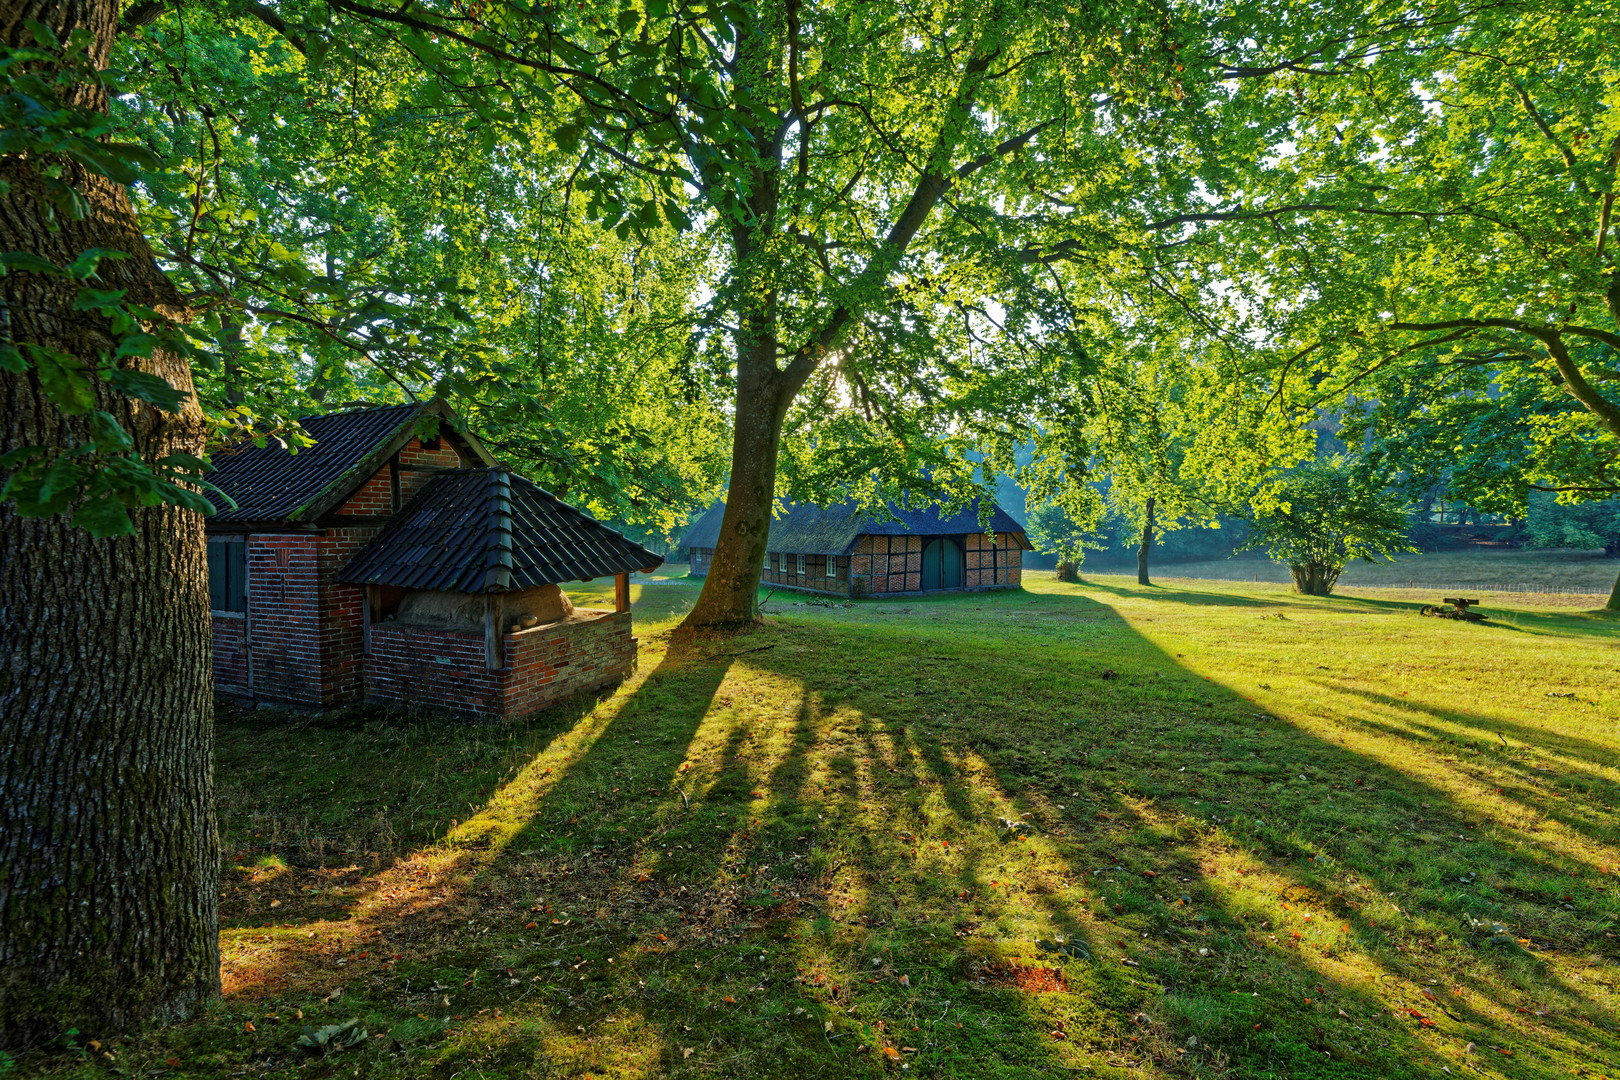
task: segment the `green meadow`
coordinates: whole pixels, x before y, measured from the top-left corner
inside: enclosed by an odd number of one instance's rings
[[[1419,618],[1417,593],[1299,598],[1278,585],[1215,582],[1144,588],[1115,577],[1066,586],[1034,573],[1023,591],[828,606],[776,592],[761,628],[737,637],[671,637],[698,590],[691,580],[653,580],[635,588],[641,666],[625,685],[512,725],[473,725],[366,709],[328,713],[220,712],[218,790],[227,872],[221,904],[226,995],[206,1019],[92,1047],[75,1041],[20,1063],[44,1075],[444,1077],[1463,1077],[1620,1077],[1620,621],[1562,606],[1492,606],[1483,625]],[[358,1019],[350,1049],[296,1046],[301,1031]]]

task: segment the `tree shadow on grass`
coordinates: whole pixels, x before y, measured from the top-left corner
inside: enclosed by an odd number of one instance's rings
[[[1361,723],[1376,726],[1395,738],[1421,738],[1455,753],[1476,755],[1480,763],[1505,775],[1493,778],[1497,798],[1537,816],[1560,823],[1596,846],[1614,842],[1618,830],[1614,808],[1620,807],[1620,784],[1603,774],[1620,768],[1620,753],[1596,741],[1458,709],[1444,709],[1351,686],[1332,684],[1333,689],[1405,716],[1397,722],[1365,717]],[[1556,850],[1564,864],[1574,866],[1573,853],[1560,843]],[[1552,787],[1559,784],[1573,789],[1562,796]],[[1458,767],[1472,772],[1475,767],[1464,761]],[[1517,746],[1506,742],[1509,735],[1518,741]]]
[[[1191,676],[1171,682],[1180,665],[1102,604],[1011,595],[967,606],[958,619],[887,622],[816,610],[698,654],[666,657],[647,678],[573,719],[444,844],[377,886],[378,899],[309,963],[277,948],[310,1008],[338,958],[350,960],[343,978],[399,1020],[415,1069],[446,1075],[463,1067],[743,1075],[892,1075],[900,1062],[948,1075],[1015,1076],[1132,1066],[1135,1075],[1432,1076],[1475,1041],[1472,1067],[1519,1076],[1561,1076],[1614,1052],[1612,1005],[1571,979],[1575,951],[1605,947],[1586,922],[1562,937],[1538,925],[1530,947],[1469,936],[1468,917],[1527,926],[1514,882],[1545,879],[1555,852],[1535,837],[1450,841],[1422,804],[1448,805],[1438,788],[1260,712],[1242,696]],[[987,635],[985,616],[1074,606],[1108,632],[1058,619],[1008,619]],[[379,936],[407,955],[392,965],[354,958]],[[447,1040],[441,1015],[466,1017]],[[1461,1019],[1437,1011],[1427,988]]]
[[[570,700],[540,714],[510,724],[467,724],[365,706],[313,714],[276,710],[223,710],[217,714],[216,794],[226,869],[221,915],[224,927],[277,926],[340,918],[369,892],[368,881],[410,851],[432,844],[489,801],[512,771],[560,732],[568,730],[596,704],[594,695]]]
[[[1113,885],[1112,903],[1121,919],[1154,911],[1152,934],[1176,933],[1187,941],[1246,941],[1249,962],[1272,966],[1277,977],[1291,972],[1302,993],[1278,1014],[1274,1002],[1261,1022],[1269,1037],[1248,1037],[1228,1023],[1226,1037],[1258,1043],[1244,1055],[1257,1068],[1252,1053],[1264,1050],[1270,1063],[1284,1041],[1290,1058],[1348,1062],[1360,1067],[1380,1059],[1392,1074],[1425,1075],[1439,1067],[1422,1065],[1439,1047],[1406,1036],[1397,1025],[1389,1025],[1389,976],[1404,980],[1396,998],[1410,1002],[1402,1016],[1408,1026],[1418,1026],[1409,1009],[1435,1011],[1414,980],[1447,974],[1449,970],[1410,961],[1411,937],[1435,937],[1443,948],[1470,933],[1458,910],[1439,911],[1447,905],[1489,916],[1492,904],[1514,905],[1511,896],[1484,882],[1467,901],[1448,900],[1431,875],[1378,841],[1350,843],[1345,832],[1389,818],[1391,807],[1367,807],[1365,819],[1352,808],[1313,813],[1305,804],[1321,805],[1323,798],[1296,800],[1284,811],[1265,790],[1285,783],[1282,768],[1240,800],[1222,799],[1219,805],[1178,792],[1168,776],[1148,774],[1120,792],[1103,777],[1049,767],[1063,750],[1074,751],[1075,735],[1129,737],[1131,721],[1088,716],[1080,731],[1036,731],[1025,725],[1016,701],[1034,690],[1008,668],[1007,656],[1018,656],[1019,641],[996,642],[997,696],[1012,707],[975,723],[920,721],[902,696],[875,708],[867,694],[853,695],[850,703],[868,713],[869,738],[864,752],[874,761],[883,744],[902,740],[930,745],[922,760],[937,778],[948,756],[979,756],[994,777],[978,776],[974,791],[999,787],[1006,800],[1063,830],[1073,827],[1054,806],[1082,802],[1095,821],[1104,815],[1110,823],[1076,831],[1087,839],[1091,858],[1063,857],[1071,877],[1092,869],[1096,881]],[[1191,724],[1186,717],[1136,717],[1139,739],[1157,739],[1187,768],[1206,768],[1230,754],[1275,749],[1283,741],[1284,757],[1312,761],[1313,783],[1332,802],[1333,784],[1322,785],[1322,777],[1340,776],[1339,789],[1361,793],[1337,796],[1339,801],[1394,800],[1396,813],[1425,803],[1446,805],[1445,793],[1371,760],[1269,718],[1254,719],[1253,706],[1239,696],[1219,691],[1226,714]],[[1592,1041],[1577,1025],[1582,1018],[1614,1019],[1588,993],[1552,973],[1544,961],[1510,941],[1497,945],[1475,940],[1456,958],[1469,957],[1485,974],[1458,975],[1458,986],[1482,998],[1470,1035],[1501,1040],[1500,1013],[1520,1008],[1508,1000],[1516,991],[1554,996],[1577,1023],[1549,1044],[1570,1058],[1543,1064],[1525,1075],[1560,1075],[1567,1060],[1591,1062],[1616,1049],[1611,1040]],[[1487,865],[1523,875],[1535,875],[1556,852],[1543,843],[1469,838],[1470,846],[1424,869],[1456,870],[1458,882],[1479,878],[1467,865]],[[1299,924],[1299,936],[1269,944],[1272,934],[1259,935],[1238,901],[1252,873],[1278,891],[1323,907]],[[1153,853],[1164,837],[1203,849],[1195,858],[1164,861],[1154,878],[1132,877],[1118,869],[1114,880],[1098,876],[1123,846]],[[1404,893],[1417,887],[1438,910],[1419,913],[1417,924],[1395,935],[1357,913],[1393,891]],[[1406,1047],[1400,1054],[1376,1053],[1377,1047],[1354,1048],[1359,1037],[1340,1030],[1358,1024],[1320,1011],[1324,986],[1334,986],[1333,998],[1364,1010],[1354,1021],[1382,1015],[1388,1028],[1373,1037]],[[960,785],[947,784],[942,800],[958,829],[987,817]],[[1171,1009],[1205,1021],[1233,1013],[1205,988]],[[862,655],[915,655],[919,648],[940,649],[925,626],[906,630],[915,636],[888,649],[861,647]],[[1206,958],[1195,950],[1165,965],[1171,985],[1186,972],[1230,960]],[[1542,942],[1561,953],[1601,946],[1605,940],[1589,928],[1577,938]],[[971,710],[984,706],[970,692],[979,679],[963,671],[957,703]],[[1206,868],[1224,860],[1253,864],[1231,878]],[[1176,915],[1204,909],[1204,922],[1175,931]],[[1061,922],[1075,906],[1069,903],[1053,922],[1073,933],[1088,935],[1083,924]],[[1167,893],[1166,874],[1188,890],[1189,902]],[[1361,971],[1372,971],[1387,981],[1369,990],[1361,986]],[[869,673],[874,680],[905,677],[908,672],[875,668]],[[1324,934],[1325,912],[1343,922],[1345,929]],[[920,813],[909,836],[937,823]],[[974,664],[973,650],[957,651],[965,666]],[[1261,908],[1276,917],[1291,906]],[[1486,948],[1503,950],[1502,957],[1480,955]],[[885,713],[910,716],[903,720],[878,719]],[[1326,854],[1328,840],[1345,851]],[[1340,959],[1346,951],[1359,954],[1352,963]],[[1199,944],[1217,958],[1225,950]],[[1318,1069],[1295,1063],[1303,1076]],[[1045,675],[1032,670],[1027,674],[1038,684]],[[1402,914],[1391,915],[1394,927],[1403,925]],[[1249,824],[1232,822],[1246,810]],[[1285,1016],[1291,1031],[1280,1033]],[[1301,950],[1320,950],[1322,959]],[[1089,936],[1101,933],[1093,924]]]
[[[1179,582],[1173,585],[1157,583],[1147,586],[1118,586],[1104,583],[1089,577],[1079,584],[1086,590],[1123,598],[1183,603],[1203,607],[1272,607],[1289,601],[1286,595],[1275,601],[1237,595],[1228,592],[1187,587]]]

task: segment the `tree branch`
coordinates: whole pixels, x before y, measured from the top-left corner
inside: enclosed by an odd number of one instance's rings
[[[1515,84],[1514,89],[1523,108],[1543,136],[1557,148],[1563,158],[1572,181],[1582,193],[1589,198],[1593,197],[1592,193],[1576,171],[1577,161],[1573,151],[1558,138],[1534,105],[1527,92],[1521,84]]]
[[[985,73],[1000,51],[998,46],[973,56],[964,68],[953,101],[942,118],[928,162],[908,200],[864,270],[852,285],[852,292],[883,283],[935,207],[957,178],[956,170],[949,171],[949,159],[958,142]],[[833,311],[812,343],[801,347],[783,374],[787,380],[800,385],[837,343],[856,311],[853,302],[844,302]],[[1008,142],[1033,137],[1033,131]]]
[[[577,79],[596,87],[619,106],[616,111],[632,114],[654,112],[606,80],[588,71],[524,57],[458,32],[438,23],[407,14],[405,8],[395,11],[387,11],[357,3],[353,0],[328,0],[329,6],[361,17],[408,27],[424,33],[438,35],[454,40],[488,56],[528,69],[558,76],[565,79]],[[569,47],[581,53],[587,52],[563,38]],[[570,90],[583,99],[589,101],[579,90],[570,85]]]
[[[589,141],[595,146],[621,162],[641,172],[697,185],[689,173],[682,170],[659,167],[646,164],[615,148],[602,140],[593,138]]]
[[[1059,118],[1055,117],[1043,122],[1030,129],[999,144],[995,147],[958,167],[955,174],[958,180],[966,178],[987,164],[1016,151],[1029,143],[1037,134],[1056,123]]]
[[[244,9],[264,24],[277,32],[294,48],[301,54],[307,55],[306,43],[298,36],[292,33],[284,19],[274,10],[254,0],[245,0]]]

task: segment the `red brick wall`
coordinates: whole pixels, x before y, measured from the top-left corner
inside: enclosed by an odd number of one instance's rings
[[[413,437],[398,453],[401,505],[409,500],[435,472],[457,468],[460,464],[456,451],[444,439],[434,451],[423,447],[419,438]],[[394,509],[389,466],[384,465],[346,500],[332,511],[330,516],[340,517],[351,516],[374,517],[391,515]]]
[[[337,518],[354,516],[373,517],[392,515],[393,509],[389,470],[385,465],[346,500],[332,510],[328,516]]]
[[[381,532],[380,520],[394,513],[390,469],[386,464],[328,516],[334,526],[318,532],[255,534],[247,538],[249,627],[245,620],[214,616],[215,681],[225,688],[249,689],[257,697],[323,707],[357,701],[364,695],[362,640],[362,589],[334,582],[335,574],[354,553]],[[460,465],[456,451],[444,440],[437,449],[427,449],[415,437],[398,453],[401,502],[407,501],[434,472]],[[247,640],[252,642],[252,684],[249,688]],[[370,518],[367,524],[344,525],[344,518]]]
[[[332,705],[361,700],[364,694],[363,665],[363,589],[334,582],[335,575],[354,553],[381,532],[382,525],[337,526],[326,530],[318,547],[320,565],[319,692],[320,705]],[[415,436],[398,452],[401,506],[436,472],[458,467],[458,454],[443,440],[437,449],[426,449]],[[331,514],[338,523],[345,517],[378,517],[393,514],[390,468],[385,465]]]
[[[714,549],[694,547],[690,549],[690,558],[689,573],[696,575],[706,575],[712,561]]]
[[[212,657],[215,686],[224,691],[245,692],[248,684],[248,671],[246,641],[246,617],[240,613],[214,612],[212,616]]]
[[[320,535],[312,534],[256,534],[248,537],[248,602],[253,658],[253,692],[260,697],[313,705],[322,705],[320,666]]]
[[[334,582],[335,575],[354,553],[382,530],[380,526],[327,529],[319,545],[320,560],[321,614],[320,624],[321,696],[323,704],[336,704],[360,700],[363,695],[363,590],[358,587]]]
[[[416,437],[399,451],[402,500],[408,501],[434,472],[462,467],[470,467],[471,463],[464,464],[447,440],[441,440],[437,449],[426,449]]]
[[[487,670],[483,633],[382,623],[372,628],[372,653],[365,665],[365,694],[367,701],[453,715],[512,718],[534,712],[580,692],[620,681],[634,669],[637,650],[629,612],[602,612],[580,609],[580,618],[505,635],[506,668],[496,671]]]

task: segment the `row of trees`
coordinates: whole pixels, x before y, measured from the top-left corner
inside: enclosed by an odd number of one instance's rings
[[[0,22],[0,402],[4,742],[0,759],[0,1039],[183,1015],[217,988],[202,454],[236,434],[300,442],[294,416],[351,397],[451,396],[498,452],[601,514],[654,524],[726,484],[728,512],[691,627],[729,627],[751,620],[773,500],[915,496],[958,506],[1008,472],[1082,522],[1102,509],[1092,478],[1106,472],[1145,536],[1208,512],[1175,478],[1196,476],[1208,504],[1290,509],[1319,409],[1344,407],[1354,442],[1416,474],[1442,459],[1474,505],[1509,507],[1540,486],[1573,500],[1615,492],[1619,296],[1613,219],[1620,122],[1611,100],[1617,11],[1599,0],[1275,5],[1136,0],[1078,7],[1053,0],[909,0],[875,7],[846,0],[372,1],[31,0]]]
[[[1167,530],[1208,525],[1216,517],[1243,524],[1243,533],[1227,550],[1264,550],[1289,566],[1297,589],[1308,595],[1329,595],[1344,568],[1355,559],[1373,561],[1396,552],[1417,550],[1408,539],[1410,521],[1405,503],[1378,480],[1367,475],[1361,461],[1346,455],[1335,455],[1303,463],[1269,485],[1264,503],[1227,506],[1218,515],[1213,502],[1200,498],[1193,483],[1176,485],[1183,498],[1173,505],[1196,505],[1196,514],[1156,519],[1156,498],[1150,493],[1136,506],[1142,523],[1138,560],[1138,582],[1150,585],[1149,556],[1155,542],[1154,527]],[[1038,549],[1058,556],[1060,578],[1073,580],[1088,547],[1098,547],[1096,533],[1056,503],[1047,503],[1029,515],[1030,537]],[[1117,497],[1111,489],[1106,501],[1132,511],[1128,493]]]

